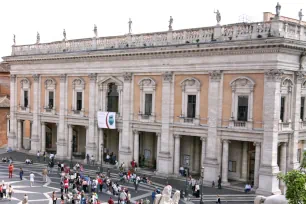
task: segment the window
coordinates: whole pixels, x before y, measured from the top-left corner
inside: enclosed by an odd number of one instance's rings
[[[236,172],[236,161],[229,161],[228,167],[228,171],[231,172]]]
[[[108,102],[107,111],[110,112],[118,112],[119,98],[119,94],[117,89],[117,85],[114,83],[110,83],[109,86],[108,98]]]
[[[187,117],[190,118],[195,118],[196,112],[196,95],[188,95],[188,99],[187,112]]]
[[[301,155],[302,157],[301,153],[301,149],[296,150],[298,151],[297,154],[297,159],[300,164],[301,161]]]
[[[303,122],[304,120],[304,111],[305,97],[301,97],[301,101],[300,114],[300,118]]]
[[[240,121],[247,121],[248,117],[247,118],[248,114],[248,96],[238,96],[238,107],[237,120]]]
[[[51,110],[52,109],[54,105],[54,92],[52,91],[49,92],[49,97],[48,106]]]
[[[285,107],[285,97],[281,97],[281,101],[280,114],[280,119],[283,123],[284,119]]]
[[[77,111],[81,111],[82,109],[82,92],[77,92],[77,104],[76,109]]]
[[[24,107],[28,107],[28,91],[24,91]]]
[[[145,115],[151,115],[152,111],[152,94],[145,94]]]

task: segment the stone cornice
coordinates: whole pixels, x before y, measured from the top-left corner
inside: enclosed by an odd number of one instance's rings
[[[278,38],[274,39],[259,40],[257,43],[252,41],[213,43],[202,44],[198,47],[193,45],[180,46],[176,47],[172,46],[154,48],[109,50],[101,50],[89,52],[69,53],[21,56],[11,56],[2,58],[8,63],[13,64],[45,63],[45,61],[49,61],[70,62],[81,61],[85,59],[89,61],[94,61],[103,59],[103,61],[123,60],[150,59],[174,57],[191,57],[202,56],[225,55],[235,55],[261,53],[278,53],[284,51],[287,49],[295,50],[299,53],[302,51],[306,50],[306,44],[292,40]]]

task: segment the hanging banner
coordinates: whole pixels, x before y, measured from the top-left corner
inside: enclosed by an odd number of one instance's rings
[[[114,129],[116,129],[116,113],[114,112],[102,112],[98,111],[97,113],[98,125],[99,128]]]

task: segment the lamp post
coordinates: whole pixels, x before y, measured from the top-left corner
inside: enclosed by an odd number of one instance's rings
[[[102,168],[103,159],[103,148],[104,146],[102,142],[101,144],[101,156],[100,169],[100,173],[104,172],[103,171],[103,168],[102,170],[103,167]]]
[[[204,204],[203,199],[203,186],[204,172],[204,167],[202,167],[201,170],[201,197],[200,204]]]
[[[188,181],[189,171],[186,167],[185,169],[186,173],[185,171],[186,177],[185,190],[185,196],[187,199],[188,195]]]

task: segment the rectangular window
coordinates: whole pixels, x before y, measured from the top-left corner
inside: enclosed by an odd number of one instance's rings
[[[145,94],[145,109],[144,114],[147,115],[151,115],[152,111],[152,94]]]
[[[28,91],[24,91],[24,107],[28,107]]]
[[[247,121],[248,113],[248,96],[238,96],[238,111],[237,120],[240,121]]]
[[[301,97],[301,101],[300,112],[300,118],[303,122],[304,120],[304,111],[305,97]]]
[[[301,149],[298,149],[297,155],[297,159],[300,164],[301,161],[301,155],[302,157],[301,153]]]
[[[48,98],[49,96],[48,101],[48,108],[52,109],[54,105],[54,92],[53,91],[49,91],[49,95]]]
[[[285,105],[285,97],[281,97],[281,101],[280,114],[280,119],[283,123],[284,119]]]
[[[188,95],[187,113],[187,118],[195,118],[196,108],[196,95]]]
[[[236,161],[229,161],[228,166],[228,171],[231,172],[236,172]]]
[[[77,111],[81,111],[82,109],[82,92],[77,92],[77,99],[76,103],[77,101],[76,105],[76,109]]]

